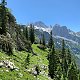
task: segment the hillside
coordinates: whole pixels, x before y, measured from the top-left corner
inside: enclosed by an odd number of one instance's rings
[[[0,65],[0,79],[3,80],[36,80],[36,77],[34,76],[34,72],[33,74],[34,71],[33,69],[34,69],[36,65],[39,65],[41,72],[41,73],[38,77],[39,79],[37,80],[52,80],[47,76],[48,74],[48,60],[46,58],[47,54],[48,54],[46,49],[46,51],[40,50],[41,49],[37,48],[37,45],[33,44],[32,46],[34,51],[36,54],[37,55],[33,55],[30,53],[23,51],[19,52],[21,51],[14,52],[14,55],[10,56],[7,56],[4,52],[0,52],[0,61],[5,60],[3,61],[7,61],[7,60],[13,63],[14,63],[14,65],[19,69],[13,70],[11,72],[10,68],[8,68],[2,67],[1,69],[1,62]],[[30,66],[29,64],[28,69],[25,69],[24,63],[25,65],[25,60],[28,54],[30,54]],[[33,70],[33,72],[31,71],[32,70]],[[44,67],[45,65],[45,69]]]
[[[6,55],[2,50],[0,53],[0,79],[3,80],[54,80],[52,79],[48,76],[48,68],[49,62],[47,58],[48,52],[49,54],[48,49],[44,50],[39,49],[37,46],[39,46],[39,44],[33,44],[32,47],[35,54],[34,56],[32,53],[31,53],[23,51],[18,51],[14,52],[14,54],[10,56]],[[58,76],[62,75],[61,66],[60,68],[60,63],[58,63],[57,71],[58,71],[57,75],[60,75]],[[28,66],[25,66],[26,62],[25,61],[27,57],[28,53],[30,56],[30,62]],[[60,54],[60,50],[56,50],[57,52],[56,51],[57,55],[57,59],[58,61],[58,57],[61,63]],[[36,71],[35,69],[37,65],[39,68],[39,75],[36,75]],[[61,80],[63,79],[63,76],[61,76],[60,79]],[[5,64],[2,63],[4,62]]]

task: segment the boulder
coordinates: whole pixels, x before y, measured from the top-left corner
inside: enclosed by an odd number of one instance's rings
[[[36,76],[37,75],[37,71],[33,71],[32,74]]]
[[[10,68],[8,69],[13,70],[17,70],[18,72],[19,68],[14,65],[15,64],[7,60],[1,60],[0,63],[0,67]]]
[[[0,68],[4,66],[4,65],[1,61],[0,64]]]

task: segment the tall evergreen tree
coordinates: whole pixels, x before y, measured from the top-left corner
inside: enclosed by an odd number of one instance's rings
[[[49,40],[48,45],[51,50],[53,43],[52,31],[50,32],[50,36]]]
[[[56,64],[57,66],[56,58],[55,49],[54,48],[54,44],[52,48],[52,49],[49,55],[48,54],[49,66],[48,64],[49,72],[49,76],[53,79],[55,76],[56,66],[57,68]]]
[[[62,60],[62,72],[64,69],[64,64],[65,52],[65,44],[63,39],[62,41],[62,54],[61,52]]]
[[[26,26],[26,39],[28,40],[29,37],[28,32],[28,28]]]
[[[23,29],[23,34],[26,38],[26,30],[24,26]]]
[[[72,64],[71,63],[71,56],[69,48],[67,54],[68,65]]]
[[[35,40],[34,28],[34,25],[30,24],[29,36],[31,43],[33,44]]]
[[[72,63],[68,73],[68,80],[78,80],[78,77],[77,70],[74,64]]]
[[[65,56],[65,43],[63,39],[62,42],[62,60]]]
[[[44,32],[42,35],[42,43],[45,47],[45,41]]]
[[[23,27],[23,34],[26,38],[28,41],[29,37],[28,32],[28,28],[26,27],[27,28]]]
[[[68,59],[64,58],[64,63],[63,61],[64,69],[65,76],[67,76],[68,67],[67,60]]]
[[[40,40],[40,44],[42,44],[41,39]]]
[[[65,49],[65,43],[63,39],[62,41],[62,68],[63,74],[67,75],[68,66],[67,61],[67,57]]]
[[[2,34],[6,35],[7,30],[6,25],[7,25],[6,22],[7,24],[7,20],[6,13],[7,15],[5,4],[6,6],[6,4],[5,0],[2,0],[1,5],[2,10],[1,13],[1,25],[0,34]]]

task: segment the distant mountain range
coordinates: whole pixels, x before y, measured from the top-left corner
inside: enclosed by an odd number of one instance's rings
[[[77,44],[80,44],[80,32],[75,32],[69,29],[68,30],[66,26],[61,26],[58,24],[53,25],[55,26],[46,26],[43,22],[39,21],[37,22],[35,22],[34,25],[35,29],[40,31],[43,32],[47,32],[49,34],[52,29],[53,35],[53,37],[57,38],[61,38],[68,41],[71,41]]]
[[[70,48],[71,51],[76,58],[76,62],[77,60],[79,67],[80,65],[79,66],[80,60],[80,32],[75,32],[69,29],[65,26],[61,26],[58,24],[53,25],[55,26],[48,26],[43,23],[44,22],[39,21],[34,23],[33,22],[35,29],[35,33],[39,39],[40,37],[41,39],[41,34],[44,33],[46,40],[46,42],[47,44],[50,36],[50,32],[52,29],[53,35],[53,39],[55,43],[55,47],[57,48],[61,48],[62,39],[64,39],[66,44],[66,48]]]

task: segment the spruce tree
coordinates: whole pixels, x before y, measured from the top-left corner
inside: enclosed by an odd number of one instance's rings
[[[8,48],[7,46],[8,52],[7,50],[8,55],[13,55],[13,49],[11,43],[9,43],[7,44]]]
[[[7,21],[6,13],[7,15],[5,4],[6,6],[6,4],[5,0],[2,0],[1,5],[2,10],[1,15],[1,20],[2,18],[1,23],[1,27],[0,32],[1,30],[0,34],[2,34],[6,35],[7,30],[6,26],[7,24],[6,25]]]
[[[35,39],[34,29],[34,25],[30,24],[29,36],[29,38],[32,44],[34,43]]]
[[[64,69],[65,76],[67,76],[68,67],[67,60],[68,59],[64,58],[64,63],[63,61]]]
[[[42,44],[41,39],[40,40],[40,44]]]
[[[72,64],[71,63],[71,56],[69,48],[67,54],[68,65]]]
[[[68,80],[78,80],[78,77],[77,70],[74,64],[72,63],[70,68],[68,72]]]
[[[62,58],[62,70],[65,77],[67,74],[68,66],[67,61],[67,57],[65,49],[65,43],[63,39],[62,42],[62,54],[61,52]]]
[[[44,32],[42,35],[42,43],[45,47],[45,41]]]
[[[65,44],[63,39],[62,41],[62,51],[61,55],[62,59],[62,72],[64,69],[64,64],[65,52]]]
[[[23,29],[23,34],[26,38],[26,30],[24,26]]]
[[[53,43],[52,31],[50,32],[50,36],[49,40],[48,45],[51,50]]]
[[[57,66],[56,58],[55,49],[54,48],[54,44],[52,48],[52,49],[49,55],[48,54],[49,66],[48,64],[49,72],[49,76],[53,79],[55,76],[56,66],[57,68],[56,64]]]
[[[28,28],[26,27],[27,28],[23,27],[23,35],[26,37],[27,41],[29,37],[28,32]]]
[[[62,60],[65,56],[65,43],[63,39],[62,42]]]
[[[29,35],[28,34],[28,28],[26,26],[26,39],[28,40]]]

